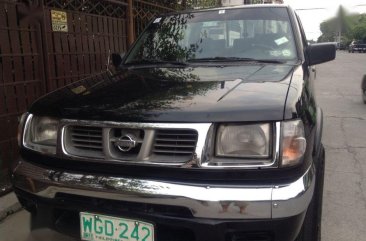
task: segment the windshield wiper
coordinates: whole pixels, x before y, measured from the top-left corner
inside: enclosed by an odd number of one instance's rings
[[[140,59],[129,62],[126,64],[138,64],[136,65],[143,64],[168,64],[173,65],[186,66],[187,64],[186,62],[180,61],[174,61],[164,60],[154,59],[150,59],[142,58],[144,59]]]
[[[202,58],[190,59],[186,61],[189,62],[232,62],[243,61],[248,62],[267,63],[284,63],[286,62],[282,60],[264,59],[247,58],[237,57],[213,57],[211,58]]]

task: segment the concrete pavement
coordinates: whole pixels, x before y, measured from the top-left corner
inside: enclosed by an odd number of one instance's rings
[[[0,198],[0,222],[6,218],[8,216],[20,210],[21,208],[21,206],[18,201],[14,193],[12,192],[9,193],[1,197]]]
[[[324,124],[323,142],[325,146],[326,154],[326,164],[323,206],[322,229],[322,235],[323,241],[366,241],[366,135],[366,105],[362,103],[361,92],[361,80],[363,75],[366,74],[366,54],[355,54],[338,51],[336,60],[319,66],[317,72],[318,78],[315,84],[317,92],[317,99],[318,103],[323,109],[325,117]]]
[[[24,210],[21,211],[16,213],[15,213],[10,216],[8,216],[4,222],[0,222],[0,240],[3,241],[25,241],[30,235],[30,214]]]

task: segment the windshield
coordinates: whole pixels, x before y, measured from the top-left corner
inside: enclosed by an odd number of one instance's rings
[[[293,60],[297,57],[291,25],[286,8],[273,8],[254,8],[215,10],[185,14],[180,14],[169,16],[156,18],[153,22],[143,34],[130,53],[125,62],[126,63],[150,63],[162,61],[173,61],[178,62],[206,60],[222,60],[226,59],[237,60],[243,59],[266,60]]]

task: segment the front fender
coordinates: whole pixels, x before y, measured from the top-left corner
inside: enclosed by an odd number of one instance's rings
[[[322,139],[323,125],[323,112],[321,108],[319,107],[317,107],[316,112],[316,125],[314,145],[313,152],[314,160],[315,160],[319,159],[317,158],[321,153],[321,148],[322,142],[321,144]]]

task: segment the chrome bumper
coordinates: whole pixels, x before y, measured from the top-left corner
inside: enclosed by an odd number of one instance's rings
[[[13,171],[12,179],[14,187],[41,197],[53,199],[57,193],[62,193],[116,200],[143,203],[169,205],[186,207],[190,209],[194,217],[201,218],[228,219],[265,219],[291,217],[306,211],[313,195],[315,183],[315,171],[312,165],[303,176],[294,182],[283,185],[225,185],[199,185],[192,183],[174,183],[162,181],[156,181],[141,179],[126,178],[114,176],[88,175],[74,172],[59,172],[48,168],[46,169],[22,160],[17,165]]]

